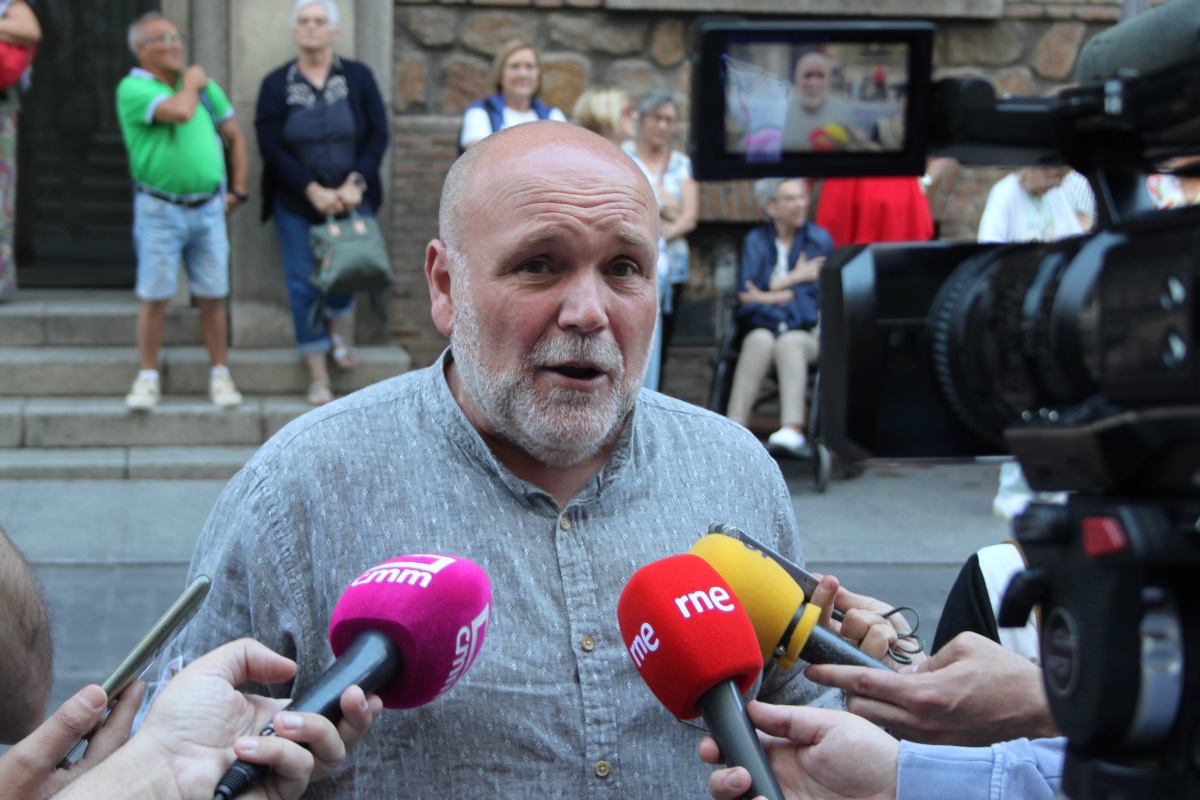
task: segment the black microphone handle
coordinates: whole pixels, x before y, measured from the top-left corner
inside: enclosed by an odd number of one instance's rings
[[[834,664],[867,667],[893,671],[890,667],[858,649],[849,642],[831,631],[818,625],[813,628],[807,640],[799,652],[799,657],[810,664]]]
[[[364,631],[356,636],[352,644],[318,679],[309,689],[286,708],[290,711],[318,713],[336,723],[341,718],[340,697],[349,686],[356,684],[369,694],[399,678],[403,666],[399,650],[389,637],[376,631]],[[230,800],[267,775],[271,768],[237,759],[228,769],[215,789],[214,800]],[[259,734],[268,736],[275,735],[274,726],[269,723]]]
[[[712,736],[716,740],[725,763],[729,766],[742,766],[749,772],[752,780],[751,788],[743,797],[752,798],[762,795],[769,800],[784,800],[784,795],[770,767],[755,730],[747,715],[744,704],[733,680],[724,680],[709,690],[700,698],[697,704]]]

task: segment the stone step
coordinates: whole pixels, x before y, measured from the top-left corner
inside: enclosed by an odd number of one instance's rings
[[[86,480],[109,479],[150,480],[224,480],[234,475],[258,448],[254,446],[192,446],[188,447],[150,447],[12,448],[0,449],[0,480]]]
[[[125,395],[136,372],[137,355],[134,347],[0,346],[0,396],[11,397]],[[294,350],[278,348],[254,349],[231,349],[228,363],[236,383],[244,394],[305,394],[309,381],[307,369]],[[352,371],[331,370],[335,393],[347,393],[404,372],[410,368],[411,361],[406,351],[396,346],[372,346],[359,348],[359,363]],[[160,357],[164,395],[201,395],[207,392],[209,369],[207,351],[202,347],[166,347]]]
[[[166,396],[153,411],[143,413],[126,410],[123,398],[94,396],[64,398],[40,397],[0,401],[0,446],[8,448],[52,448],[230,446],[254,447],[262,443],[292,419],[310,410],[311,406],[300,397],[248,397],[241,406],[230,409],[217,409],[204,396]]]
[[[83,292],[68,290],[21,290],[11,302],[0,304],[0,346],[134,346],[138,304],[129,291],[90,290]],[[169,306],[165,336],[166,346],[202,344],[197,309],[183,306]]]
[[[229,353],[229,366],[235,382],[244,394],[292,394],[304,396],[309,384],[309,373],[304,363],[292,348],[249,349],[236,347]],[[411,360],[407,352],[398,345],[357,347],[358,363],[353,369],[344,371],[329,365],[334,392],[338,394],[348,393],[411,370]],[[209,362],[206,350],[202,347],[168,349],[164,354],[165,368],[164,391],[168,393],[199,394],[208,392]]]

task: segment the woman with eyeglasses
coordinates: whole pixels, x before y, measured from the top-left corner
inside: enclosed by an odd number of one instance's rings
[[[336,55],[333,48],[338,36],[338,6],[331,0],[298,0],[293,9],[294,36],[298,49],[298,57],[265,76],[258,95],[255,123],[263,159],[263,220],[274,217],[281,249],[297,347],[311,372],[307,401],[318,406],[333,400],[327,357],[340,369],[352,369],[358,359],[348,340],[349,332],[336,330],[352,313],[354,295],[327,296],[320,314],[313,313],[322,297],[310,282],[315,260],[309,240],[309,226],[355,210],[364,215],[374,215],[382,200],[380,164],[388,143],[388,124],[382,99],[370,69],[363,63]]]
[[[662,236],[666,242],[667,267],[665,275],[660,276],[660,302],[663,318],[660,368],[665,364],[677,317],[676,313],[689,275],[689,249],[686,237],[697,225],[699,202],[698,184],[693,178],[690,157],[672,147],[678,130],[679,118],[678,104],[673,94],[663,91],[651,91],[637,105],[636,138],[623,144],[623,148],[641,168],[651,183],[659,203]]]
[[[540,54],[534,42],[524,39],[515,39],[506,43],[495,55],[489,77],[489,85],[495,88],[495,93],[470,105],[465,112],[459,138],[460,152],[494,132],[526,122],[547,119],[565,122],[566,118],[561,110],[544,104],[537,96],[541,87],[541,69]]]

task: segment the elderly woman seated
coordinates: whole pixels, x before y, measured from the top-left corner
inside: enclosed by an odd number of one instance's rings
[[[745,239],[739,272],[739,305],[736,310],[737,323],[744,336],[733,378],[727,417],[746,426],[759,389],[771,366],[775,365],[780,395],[781,427],[768,437],[768,449],[803,456],[811,452],[804,434],[808,365],[816,360],[819,349],[817,328],[819,308],[818,272],[826,256],[835,248],[828,232],[807,220],[810,199],[807,183],[801,179],[762,179],[755,184],[756,199],[769,221],[749,232]]]

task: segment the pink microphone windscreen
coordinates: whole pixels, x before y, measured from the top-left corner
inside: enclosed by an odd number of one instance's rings
[[[329,638],[334,654],[339,657],[361,631],[375,631],[387,635],[401,651],[403,664],[399,678],[378,692],[387,708],[411,708],[424,705],[453,687],[477,657],[485,636],[491,608],[491,583],[482,568],[467,559],[444,555],[417,554],[398,557],[370,568],[353,581],[336,604],[330,623]]]

